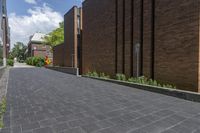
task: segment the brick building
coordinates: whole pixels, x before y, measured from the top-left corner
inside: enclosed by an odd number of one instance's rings
[[[63,67],[64,65],[64,43],[53,47],[53,64],[54,66],[58,66]]]
[[[64,16],[64,66],[68,67],[72,67],[77,68],[79,67],[79,63],[81,59],[80,56],[80,52],[81,44],[80,40],[81,40],[82,20],[82,9],[75,6],[69,10]]]
[[[39,33],[35,33],[35,34],[31,36],[29,41],[28,44],[28,50],[26,54],[27,54],[27,57],[33,57],[35,56],[40,57],[44,57],[48,56],[51,60],[52,56],[51,47],[49,45],[45,45],[43,44],[44,40],[43,39],[45,36],[45,34]]]
[[[53,50],[53,62],[54,66],[61,66],[66,67],[79,68],[81,65],[81,52],[80,54],[81,48],[81,41],[82,23],[82,9],[75,6],[69,10],[64,16],[64,43],[54,47]]]
[[[200,66],[199,62],[200,54],[200,27],[200,0],[85,0],[83,3],[83,24],[82,47],[82,70],[84,74],[90,71],[104,72],[113,76],[117,73],[123,73],[129,76],[134,76],[134,77],[143,75],[165,83],[174,84],[179,88],[185,90],[200,92]]]

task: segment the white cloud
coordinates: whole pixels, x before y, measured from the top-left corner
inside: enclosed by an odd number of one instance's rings
[[[33,4],[37,4],[36,0],[25,0],[26,3]]]
[[[28,9],[27,13],[31,15],[29,15],[19,16],[14,13],[11,13],[9,16],[9,23],[11,30],[11,46],[16,42],[20,41],[25,43],[26,45],[28,41],[30,36],[36,32],[48,33],[59,26],[59,23],[64,20],[63,19],[62,15],[58,12],[54,11],[54,10],[47,6],[47,4],[44,4],[40,7],[37,6],[31,9]]]

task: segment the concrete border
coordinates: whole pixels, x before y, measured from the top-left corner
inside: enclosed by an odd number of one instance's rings
[[[4,80],[4,75],[3,77],[4,73],[5,75],[6,67],[2,66],[0,68],[0,103],[1,101],[3,96],[7,95],[3,93],[6,93],[4,92],[5,88],[3,88],[8,86],[6,85],[5,87],[4,82],[7,82],[5,81]]]
[[[66,67],[58,67],[52,66],[48,66],[45,68],[49,69],[61,72],[74,75],[78,76],[79,74],[79,69],[78,68]]]
[[[157,93],[166,95],[175,97],[187,100],[196,102],[200,102],[200,94],[198,93],[193,92],[185,91],[174,89],[167,88],[161,87],[152,86],[148,85],[145,85],[133,83],[122,81],[120,81],[112,79],[107,79],[92,77],[86,76],[82,76],[82,77],[94,79],[104,81],[113,83],[121,85],[135,88]]]
[[[0,84],[1,82],[0,89],[0,94],[1,92],[0,97],[0,104],[2,102],[2,98],[5,96],[6,98],[7,94],[8,80],[9,76],[9,67],[1,66],[0,69]],[[4,122],[4,114],[2,117],[2,118]],[[0,128],[0,132],[2,129],[3,128]],[[6,75],[7,73],[8,75]]]
[[[1,66],[0,69],[0,79],[5,71],[6,67],[5,66]]]

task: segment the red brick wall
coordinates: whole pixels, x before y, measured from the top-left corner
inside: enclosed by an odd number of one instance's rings
[[[77,37],[78,33],[78,29],[77,25],[78,17],[77,19],[78,9],[81,12],[81,9],[80,9],[75,6],[66,13],[64,17],[64,46],[65,44],[64,53],[64,66],[69,67],[75,67],[75,68],[79,67],[78,54],[78,39]],[[80,20],[80,22],[82,26],[82,22]],[[82,14],[80,13],[80,18]],[[82,27],[81,28],[82,30]]]
[[[138,70],[139,72],[140,73],[141,73],[141,69],[140,66],[141,65],[137,65],[137,61],[138,63],[139,64],[141,63],[141,60],[137,60],[137,56],[139,56],[139,58],[141,57],[140,54],[136,55],[136,45],[139,44],[140,44],[141,47],[141,44],[141,19],[142,15],[141,14],[141,0],[134,0],[133,6],[134,10],[133,17],[134,21],[133,22],[133,60],[132,58],[133,62],[133,76],[137,76],[137,69],[138,69],[140,70]],[[139,68],[138,67],[139,66]]]
[[[84,72],[96,70],[100,72],[105,72],[111,75],[115,75],[117,73],[124,73],[128,76],[136,76],[136,57],[134,49],[134,45],[141,42],[141,27],[140,29],[141,23],[141,0],[135,0],[134,2],[131,0],[122,0],[100,1],[96,1],[86,0],[83,5],[83,70]]]
[[[55,46],[53,49],[53,65],[56,66],[64,66],[64,44],[62,44]]]
[[[122,37],[123,33],[123,9],[124,11],[122,4],[123,6],[123,0],[118,0],[117,4],[116,2],[117,6],[117,29],[116,33],[117,31],[117,73],[123,73],[123,69],[124,65],[123,60],[123,36]]]
[[[75,22],[75,11],[76,7],[73,7],[72,9],[65,14],[64,19],[64,66],[68,67],[72,67],[74,62],[73,58],[74,58],[75,54],[74,56],[74,51],[75,35],[75,28],[74,30]]]
[[[198,91],[199,81],[199,47],[199,22],[200,24],[199,16],[200,0],[134,0],[135,1],[129,0],[86,0],[83,5],[83,47],[82,51],[83,61],[83,73],[90,71],[104,72],[111,75],[115,75],[115,73],[124,73],[128,76],[137,76],[137,65],[136,44],[141,44],[141,54],[139,54],[139,64],[140,74],[160,81],[166,83],[174,84],[181,89],[194,91]],[[155,1],[155,6],[152,2]]]
[[[30,44],[31,46],[30,50],[33,50],[31,51],[33,52],[29,51],[31,55],[32,54],[31,56],[45,57],[48,56],[49,58],[53,58],[52,57],[51,47],[47,45],[39,44]]]
[[[153,19],[152,16],[152,0],[144,0],[144,2],[143,9],[144,7],[143,14],[143,23],[144,21],[143,26],[143,75],[145,75],[147,77],[151,77],[152,75],[152,58],[153,58],[151,54],[152,50],[152,20]]]
[[[198,62],[199,68],[198,66],[199,71],[198,76],[198,92],[200,92],[200,64]],[[199,17],[199,61],[200,59],[200,15]],[[200,11],[200,0],[197,5],[198,5],[199,9],[197,10]]]
[[[131,66],[131,59],[132,55],[131,57],[132,51],[132,42],[133,44],[132,39],[133,26],[132,19],[133,19],[132,16],[132,0],[125,0],[124,3],[125,10],[124,15],[124,53],[125,51],[124,56],[124,73],[128,76],[132,76],[131,69],[132,69]]]
[[[199,81],[198,82],[199,62],[199,14],[200,0],[163,0],[165,1],[156,0],[155,7],[156,5],[155,15],[156,19],[155,24],[155,78],[164,82],[172,83],[176,84],[178,88],[194,91],[198,91],[198,87]]]
[[[82,53],[83,69],[83,73],[85,73],[89,71],[93,71],[104,72],[108,74],[113,75],[115,74],[115,28],[116,30],[115,23],[115,4],[115,0],[86,0],[83,4],[83,38]]]

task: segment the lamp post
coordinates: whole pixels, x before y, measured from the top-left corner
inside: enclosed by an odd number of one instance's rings
[[[6,63],[6,53],[7,49],[6,51],[7,47],[6,45],[7,45],[6,37],[7,39],[6,34],[6,29],[7,31],[6,26],[6,16],[4,13],[2,19],[3,33],[3,66],[4,66],[8,65]]]
[[[2,6],[1,10],[2,8],[2,23],[1,27],[2,25],[3,34],[2,39],[3,37],[3,66],[4,66],[8,65],[6,64],[7,52],[7,43],[9,43],[8,40],[8,35],[7,37],[8,31],[8,22],[7,13],[6,4],[6,0],[1,0],[0,6]]]

